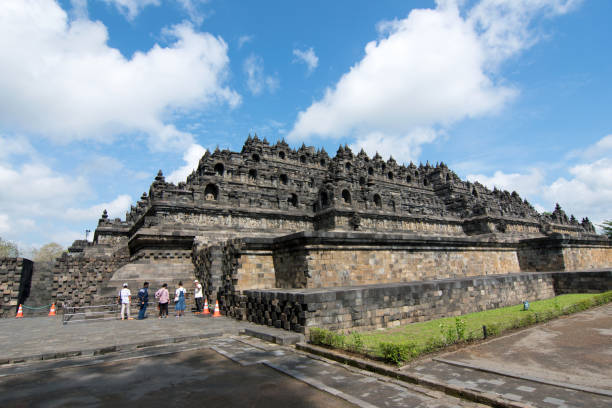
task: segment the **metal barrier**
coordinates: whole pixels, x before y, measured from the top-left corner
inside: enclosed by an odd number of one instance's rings
[[[116,320],[120,318],[121,305],[117,303],[89,306],[76,306],[70,301],[63,302],[62,313],[62,322],[64,325],[68,323],[73,323],[109,320]],[[138,313],[139,305],[135,303],[130,303],[130,315],[135,317]],[[158,304],[155,302],[148,302],[147,307]]]

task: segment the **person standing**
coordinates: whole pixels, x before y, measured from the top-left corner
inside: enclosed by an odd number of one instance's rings
[[[199,282],[198,280],[194,280],[195,288],[194,293],[194,297],[196,305],[196,314],[200,314],[202,312],[203,306],[202,301],[203,303],[203,293],[202,286]]]
[[[168,314],[169,293],[167,287],[167,283],[164,283],[160,289],[155,293],[155,298],[157,298],[159,303],[159,319],[163,318],[167,318]]]
[[[127,319],[131,320],[130,313],[131,292],[128,288],[128,283],[124,283],[122,288],[119,294],[119,298],[121,305],[121,320],[125,320],[124,317],[127,311]]]
[[[175,301],[176,302],[175,306],[176,316],[178,318],[182,316],[186,307],[185,298],[186,290],[183,288],[182,281],[179,281],[179,287],[176,289],[174,302]]]
[[[144,281],[143,288],[140,289],[138,293],[139,303],[140,308],[138,318],[140,320],[145,319],[146,316],[145,316],[148,303],[148,297],[149,299],[148,291],[149,283]]]

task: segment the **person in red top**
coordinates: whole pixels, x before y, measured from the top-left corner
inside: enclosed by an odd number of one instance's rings
[[[155,293],[155,298],[158,299],[159,305],[159,318],[161,319],[162,317],[167,318],[168,314],[169,293],[167,287],[167,283],[164,283],[160,289]]]

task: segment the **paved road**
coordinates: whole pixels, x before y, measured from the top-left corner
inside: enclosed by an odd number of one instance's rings
[[[523,330],[483,343],[445,354],[431,361],[426,361],[405,367],[403,371],[415,372],[424,378],[476,391],[494,393],[508,400],[530,404],[539,407],[561,408],[572,407],[607,408],[612,407],[612,304],[611,304]]]
[[[474,407],[478,406],[440,393],[408,385],[399,385],[388,379],[302,354],[292,349],[241,336],[233,336],[201,341],[197,343],[165,346],[152,349],[126,352],[95,358],[40,362],[24,365],[7,365],[0,368],[0,407],[93,407],[144,406],[265,407],[346,407],[350,406],[371,407]]]

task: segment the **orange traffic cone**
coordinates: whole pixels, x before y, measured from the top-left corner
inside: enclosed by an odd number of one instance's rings
[[[203,312],[201,314],[205,315],[209,315],[210,313],[208,302],[206,297]]]
[[[56,316],[56,311],[54,302],[51,306],[50,312],[49,312],[48,316]]]
[[[214,314],[213,312],[213,317],[221,317],[221,316],[219,308],[218,300],[217,300],[215,305]]]
[[[23,318],[23,311],[22,306],[20,303],[16,317],[17,318]]]

